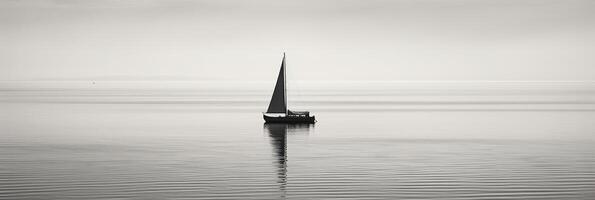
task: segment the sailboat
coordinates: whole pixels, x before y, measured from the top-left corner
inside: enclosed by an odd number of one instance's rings
[[[284,53],[280,69],[274,91],[271,99],[266,113],[263,113],[263,117],[266,123],[316,123],[315,116],[310,116],[310,113],[307,111],[292,111],[287,108],[286,74],[285,72],[286,64],[286,57]]]

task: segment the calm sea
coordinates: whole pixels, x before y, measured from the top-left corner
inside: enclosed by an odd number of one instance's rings
[[[0,199],[422,199],[595,199],[595,84],[561,82],[465,83],[343,83],[330,86],[326,83],[293,86],[289,93],[290,108],[312,111],[319,121],[314,125],[264,125],[261,113],[266,109],[272,87],[214,86],[207,82],[194,83],[182,88],[170,85],[146,87],[139,85],[119,87],[119,83],[97,82],[48,87],[17,83],[5,84],[0,91]]]

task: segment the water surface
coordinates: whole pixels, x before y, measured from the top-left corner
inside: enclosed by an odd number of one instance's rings
[[[314,125],[263,124],[261,112],[266,108],[270,90],[238,89],[212,90],[207,86],[197,89],[153,88],[2,88],[0,99],[0,199],[336,199],[595,199],[595,122],[595,86],[546,84],[534,85],[446,85],[441,84],[395,85],[386,84],[381,87],[344,87],[290,91],[290,108],[311,110],[320,122]]]

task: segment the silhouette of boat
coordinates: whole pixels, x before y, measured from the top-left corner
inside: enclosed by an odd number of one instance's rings
[[[315,116],[310,116],[310,113],[307,111],[292,111],[287,109],[286,76],[285,70],[286,66],[285,62],[286,58],[285,53],[284,53],[279,73],[273,94],[266,113],[263,113],[263,117],[266,123],[316,123]]]

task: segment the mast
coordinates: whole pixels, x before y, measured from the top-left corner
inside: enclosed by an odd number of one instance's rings
[[[282,67],[284,68],[283,73],[284,71],[283,77],[284,75],[284,92],[285,108],[285,112],[287,116],[289,112],[288,110],[287,97],[287,92],[286,75],[286,70],[287,72],[286,65],[286,56],[284,51],[283,56]]]

